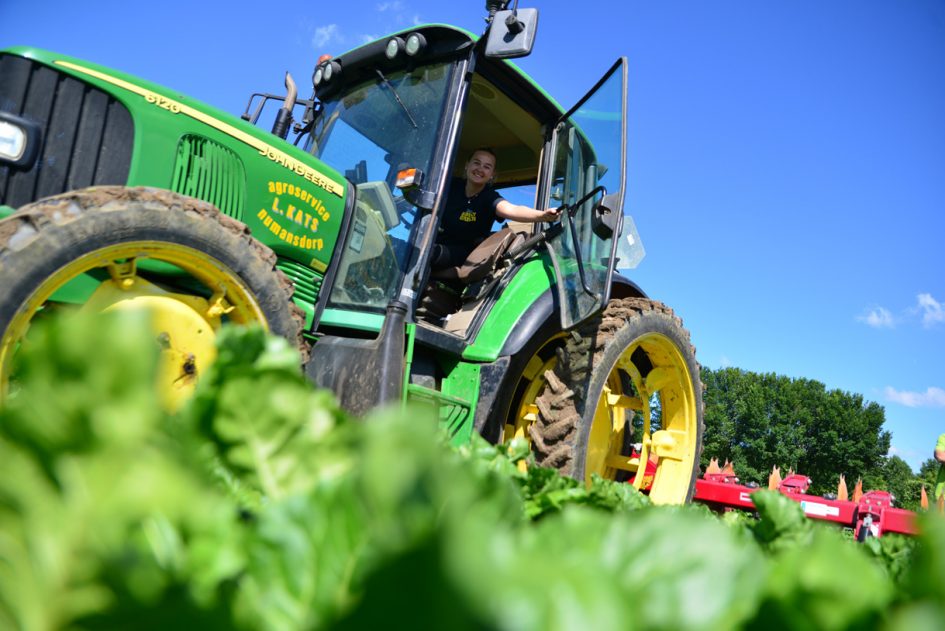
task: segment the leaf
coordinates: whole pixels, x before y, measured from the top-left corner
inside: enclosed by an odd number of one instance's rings
[[[78,316],[35,323],[18,354],[15,371],[16,391],[0,409],[0,619],[12,627],[62,628],[124,608],[145,607],[162,599],[185,563],[176,528],[185,523],[195,523],[215,511],[216,502],[173,438],[165,433],[167,420],[158,406],[153,377],[157,349],[147,321],[138,314],[116,313],[89,317]],[[113,580],[116,566],[122,569],[122,581]]]
[[[863,545],[863,549],[874,557],[882,566],[895,585],[900,586],[913,562],[913,556],[919,541],[915,538],[894,534],[884,534],[881,538],[871,537],[867,538]]]
[[[765,490],[760,490],[751,494],[751,498],[757,510],[759,519],[750,527],[756,539],[763,547],[771,551],[775,551],[808,544],[812,536],[812,523],[805,516],[800,504],[777,492]]]
[[[359,502],[352,500],[353,488],[349,482],[338,486],[324,485],[305,495],[296,495],[265,506],[260,512],[245,543],[248,560],[235,597],[235,616],[246,628],[285,629],[321,628],[354,604],[356,595],[355,580],[361,579],[358,570],[365,557],[365,549],[370,543],[369,517]]]
[[[863,550],[852,542],[843,540],[839,534],[825,528],[818,528],[812,533],[808,545],[785,548],[772,559],[773,563],[766,587],[766,594],[757,617],[749,628],[766,629],[875,629],[892,599],[894,590],[882,571]]]
[[[630,484],[603,479],[595,473],[592,477],[592,482],[588,492],[587,504],[593,506],[611,511],[634,511],[651,505],[649,497],[643,494]]]
[[[612,515],[589,507],[571,505],[530,525],[498,530],[468,511],[464,519],[453,521],[447,546],[450,574],[455,583],[497,627],[519,629],[617,628],[671,629],[733,629],[753,614],[764,582],[765,566],[757,546],[746,547],[718,520],[691,511],[656,508]]]
[[[65,452],[79,453],[94,449],[104,443],[134,443],[149,433],[162,416],[153,385],[158,347],[153,341],[148,319],[139,313],[119,312],[52,319],[34,324],[14,359],[11,391],[0,409],[0,432],[13,443],[29,451],[51,476],[56,476],[51,461]],[[122,331],[124,335],[114,336],[115,330]]]
[[[921,533],[911,559],[911,563],[905,573],[904,588],[907,600],[929,603],[937,607],[940,622],[945,623],[945,517],[934,512],[925,514],[919,522]]]
[[[351,452],[343,445],[347,439],[343,432],[332,432],[345,419],[331,394],[325,391],[316,391],[301,373],[299,356],[280,338],[268,336],[258,327],[228,327],[218,337],[219,358],[200,382],[194,399],[182,414],[182,423],[196,426],[205,438],[217,446],[220,462],[233,476],[235,489],[243,483],[267,498],[278,499],[296,493],[303,493],[315,487],[323,477],[329,477],[351,466]]]

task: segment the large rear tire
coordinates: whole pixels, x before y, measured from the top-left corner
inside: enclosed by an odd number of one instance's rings
[[[631,477],[635,486],[647,492],[656,503],[675,504],[691,501],[699,466],[703,429],[703,400],[699,366],[688,333],[668,306],[643,298],[612,299],[602,314],[577,327],[559,351],[556,366],[545,374],[547,384],[537,401],[538,420],[529,427],[533,450],[539,465],[552,467],[576,479],[589,482],[594,473],[611,480]],[[656,466],[653,476],[646,473],[647,461]]]
[[[218,330],[225,322],[256,323],[303,349],[301,330],[304,319],[300,309],[292,303],[292,281],[275,268],[276,254],[251,237],[245,225],[224,215],[207,203],[160,189],[112,187],[95,187],[52,197],[27,205],[0,223],[0,386],[5,388],[10,378],[12,358],[33,321],[62,304],[82,302],[84,310],[147,309],[151,314],[162,351],[160,391],[167,406],[174,410],[189,394],[199,376],[215,358],[214,341]]]

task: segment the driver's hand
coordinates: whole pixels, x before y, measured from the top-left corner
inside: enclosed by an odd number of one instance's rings
[[[546,210],[543,214],[542,221],[549,222],[559,221],[562,209],[560,206],[559,208],[550,209]]]

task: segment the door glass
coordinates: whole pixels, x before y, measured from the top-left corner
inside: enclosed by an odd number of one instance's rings
[[[615,235],[603,236],[593,231],[596,209],[605,194],[619,193],[619,205],[613,212],[622,213],[625,164],[625,130],[623,117],[625,100],[625,60],[622,59],[608,71],[607,78],[556,126],[552,162],[547,172],[550,179],[546,201],[547,207],[569,206],[571,210],[562,217],[563,232],[549,241],[549,249],[555,262],[563,327],[568,328],[584,319],[599,308],[606,298]]]

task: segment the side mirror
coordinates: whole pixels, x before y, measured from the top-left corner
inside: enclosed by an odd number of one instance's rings
[[[620,220],[622,216],[621,209],[615,207],[619,200],[619,193],[612,193],[604,196],[594,211],[592,221],[592,228],[594,233],[600,238],[606,240],[610,239],[617,232]]]
[[[518,9],[497,11],[492,19],[485,50],[485,56],[491,58],[517,58],[529,55],[533,47],[538,23],[538,9]]]

